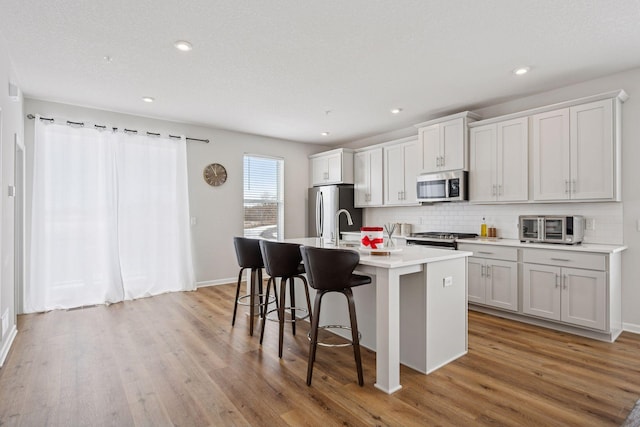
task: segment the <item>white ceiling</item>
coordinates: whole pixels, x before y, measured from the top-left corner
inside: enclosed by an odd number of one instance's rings
[[[54,0],[42,1],[0,0],[0,34],[6,42],[23,94],[30,97],[294,140],[332,145],[398,129],[445,114],[484,106],[640,66],[640,0],[481,0],[263,0],[107,0]],[[192,42],[194,49],[186,54],[173,48],[173,42],[182,39]],[[518,66],[531,66],[531,72],[519,78],[510,72]],[[143,95],[157,99],[152,105],[142,102]],[[395,106],[404,110],[395,116],[388,111]],[[329,137],[319,135],[329,130]]]

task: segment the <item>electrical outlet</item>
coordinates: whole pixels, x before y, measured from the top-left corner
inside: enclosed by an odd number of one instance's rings
[[[190,225],[193,226],[197,225],[197,217],[193,216],[195,217],[190,217]]]
[[[591,231],[595,231],[595,219],[593,218],[586,218],[585,221],[585,230]]]
[[[453,286],[453,280],[452,276],[448,276],[444,278],[443,279],[443,287]]]

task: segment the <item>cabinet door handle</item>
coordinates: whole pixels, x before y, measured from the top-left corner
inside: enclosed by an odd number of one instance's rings
[[[492,185],[492,195],[495,196],[496,196],[496,185],[494,185],[496,184]]]
[[[483,265],[481,267],[481,277],[485,277],[485,271],[486,267],[487,266]]]
[[[487,265],[486,268],[486,277],[489,278],[490,276],[491,266]]]
[[[445,166],[446,162],[445,161],[445,156],[441,156],[441,166]]]
[[[569,180],[565,180],[565,194],[569,194]]]
[[[498,185],[498,195],[503,195],[502,185]]]
[[[576,180],[571,180],[570,193],[574,193],[575,195],[576,189]]]
[[[567,290],[567,282],[568,278],[566,274],[563,277],[563,289]]]
[[[555,288],[559,288],[559,282],[560,276],[557,274],[555,274]]]
[[[572,261],[569,259],[555,258],[551,257],[553,258],[549,258],[554,261],[568,262]]]

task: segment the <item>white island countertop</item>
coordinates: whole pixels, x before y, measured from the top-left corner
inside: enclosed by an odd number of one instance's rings
[[[320,238],[301,238],[297,239],[286,239],[286,242],[297,243],[302,245],[322,248],[339,249],[348,249],[356,251],[360,253],[360,264],[370,266],[391,269],[409,266],[425,264],[453,259],[463,258],[469,256],[473,256],[471,252],[449,250],[423,246],[395,246],[391,248],[401,249],[396,252],[392,252],[388,255],[372,255],[366,251],[361,251],[358,246],[353,246],[348,244],[337,247],[334,244],[324,241]]]

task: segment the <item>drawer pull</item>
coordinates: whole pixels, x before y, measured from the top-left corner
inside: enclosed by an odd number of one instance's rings
[[[572,261],[570,259],[554,258],[550,258],[551,260],[556,261],[568,262]]]
[[[494,253],[493,252],[479,251],[477,251],[477,253],[482,254],[490,255]]]

